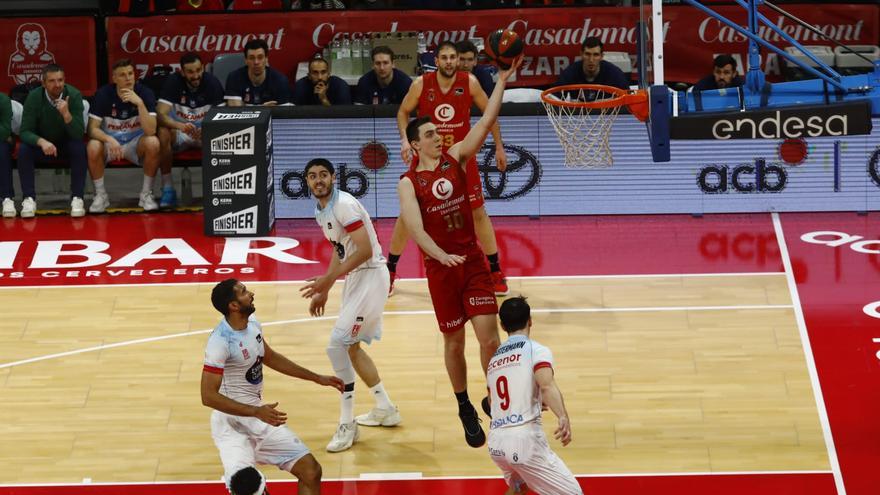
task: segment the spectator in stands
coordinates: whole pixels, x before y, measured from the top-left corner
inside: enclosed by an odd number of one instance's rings
[[[95,197],[89,208],[89,213],[103,213],[109,205],[109,199],[104,183],[104,169],[107,162],[123,159],[142,166],[144,177],[138,205],[146,211],[158,210],[158,206],[153,197],[152,190],[153,182],[159,167],[160,143],[157,137],[156,100],[152,91],[136,80],[134,64],[130,59],[121,59],[112,65],[111,83],[98,89],[89,115],[88,132],[90,139],[87,146],[88,165],[96,191]]]
[[[387,46],[377,46],[371,50],[372,69],[361,77],[358,82],[355,93],[355,103],[367,105],[372,104],[400,104],[407,93],[412,82],[412,78],[394,67],[393,59],[394,55],[393,51]]]
[[[707,76],[696,83],[693,88],[694,91],[702,91],[738,87],[743,85],[744,81],[737,73],[737,62],[730,54],[723,54],[715,57],[713,64],[713,74]]]
[[[603,43],[597,37],[588,37],[582,42],[581,57],[581,62],[574,62],[560,74],[557,84],[561,85],[572,84],[600,84],[628,90],[629,84],[628,79],[618,67],[609,62],[603,60]]]
[[[490,96],[494,89],[495,83],[489,69],[482,65],[477,65],[477,56],[479,51],[471,40],[463,40],[455,44],[458,55],[458,70],[466,72],[471,72],[477,79],[481,87],[486,94]]]
[[[32,90],[25,101],[22,115],[20,132],[21,144],[17,161],[24,199],[22,203],[21,217],[33,217],[36,208],[35,179],[35,163],[55,159],[69,160],[71,171],[71,192],[70,215],[74,217],[84,216],[85,212],[83,201],[87,167],[86,146],[83,140],[84,131],[82,94],[74,87],[65,83],[64,68],[55,64],[47,64],[41,71],[42,87]]]
[[[2,213],[3,217],[10,218],[15,217],[17,213],[13,201],[14,194],[11,158],[12,142],[12,113],[11,100],[5,93],[0,93],[0,196],[2,196]]]
[[[175,207],[177,202],[176,192],[173,186],[171,170],[174,153],[192,148],[201,149],[201,127],[203,118],[211,107],[222,104],[224,100],[224,91],[221,84],[212,74],[205,72],[201,58],[196,52],[186,52],[180,59],[180,71],[170,75],[164,85],[157,104],[158,136],[160,143],[160,166],[162,177],[162,194],[159,207]]]
[[[351,104],[351,92],[346,82],[339,77],[331,75],[329,64],[322,58],[315,58],[309,61],[308,70],[308,75],[297,81],[294,87],[294,104],[299,105],[321,105],[326,106]]]
[[[228,75],[225,85],[226,90],[225,97],[228,106],[258,105],[272,106],[290,103],[290,92],[288,79],[285,75],[269,66],[268,45],[264,39],[252,39],[245,44],[244,53],[246,66],[235,70]]]

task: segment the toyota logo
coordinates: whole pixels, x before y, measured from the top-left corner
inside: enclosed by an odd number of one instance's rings
[[[451,183],[448,179],[444,178],[440,178],[435,181],[432,186],[432,192],[435,197],[439,200],[443,201],[448,199],[453,193],[453,187]]]
[[[453,106],[449,104],[442,104],[437,106],[435,110],[434,116],[437,121],[444,123],[448,122],[455,117],[455,111]]]

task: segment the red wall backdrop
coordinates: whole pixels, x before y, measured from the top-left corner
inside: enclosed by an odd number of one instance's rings
[[[39,80],[40,69],[47,63],[59,63],[65,68],[66,80],[86,94],[93,94],[97,86],[95,23],[93,17],[77,17],[29,18],[12,18],[0,19],[0,61],[3,72],[0,78],[0,91],[8,93],[13,86],[24,83],[33,79]]]
[[[640,14],[637,8],[560,8],[556,9],[515,9],[457,12],[427,11],[356,11],[273,14],[180,15],[143,18],[112,17],[108,19],[108,50],[111,61],[124,56],[133,58],[141,70],[156,64],[175,64],[183,51],[194,50],[211,59],[218,53],[239,51],[245,42],[252,37],[266,38],[269,43],[271,64],[290,76],[298,63],[313,55],[334,38],[347,34],[357,37],[366,32],[419,30],[427,33],[429,46],[447,39],[455,41],[468,37],[483,37],[498,27],[510,27],[526,38],[528,61],[520,70],[516,86],[553,83],[556,74],[578,55],[580,42],[586,36],[598,36],[605,41],[606,50],[636,52],[636,23]],[[713,55],[720,53],[739,53],[745,61],[746,44],[735,32],[691,7],[672,6],[664,8],[666,76],[667,81],[694,81],[710,72]],[[849,44],[877,44],[880,37],[880,7],[873,5],[785,5],[786,9],[840,41]],[[772,12],[764,12],[770,19],[804,44],[830,44]],[[745,11],[737,6],[717,6],[717,11],[745,25]],[[779,61],[775,55],[764,55],[764,69],[771,77],[779,72]],[[764,38],[783,47],[788,43],[771,33]]]

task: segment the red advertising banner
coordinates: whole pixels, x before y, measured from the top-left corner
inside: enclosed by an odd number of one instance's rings
[[[347,34],[354,39],[370,32],[399,31],[424,31],[430,47],[442,41],[486,36],[496,28],[507,27],[524,36],[527,57],[513,85],[523,86],[548,84],[579,55],[581,41],[588,36],[597,36],[605,42],[605,51],[624,51],[635,57],[639,10],[635,8],[560,8],[556,9],[507,9],[460,12],[424,11],[361,11],[255,14],[187,15],[108,19],[108,53],[111,61],[123,57],[132,57],[141,71],[157,64],[174,65],[184,51],[196,51],[212,60],[215,54],[239,51],[250,38],[263,38],[269,43],[271,64],[289,76],[294,74],[296,65],[317,53],[333,39]],[[733,53],[746,61],[747,46],[743,38],[730,28],[691,7],[671,6],[664,8],[665,40],[664,49],[666,80],[693,82],[710,72],[714,54]],[[877,44],[880,37],[880,7],[873,5],[785,5],[791,13],[837,40],[849,44]],[[782,16],[767,13],[772,22],[803,44],[826,45],[831,44]],[[737,6],[717,6],[718,12],[745,25],[745,11]],[[763,69],[771,76],[780,74],[779,58],[774,54],[764,54]],[[789,44],[768,29],[762,28],[763,38],[783,47]]]
[[[95,23],[93,17],[76,17],[30,18],[12,18],[0,19],[0,60],[5,64],[0,81],[0,91],[8,93],[13,86],[40,79],[40,72],[43,66],[49,63],[61,64],[65,69],[66,81],[79,89],[86,95],[93,94],[97,87],[97,48],[95,38]]]

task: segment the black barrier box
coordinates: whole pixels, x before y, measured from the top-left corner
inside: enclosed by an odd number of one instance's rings
[[[203,162],[202,166],[203,176],[204,229],[206,235],[231,237],[242,236],[259,236],[268,234],[274,223],[274,201],[271,115],[268,109],[257,107],[219,107],[211,109],[205,117],[202,124]]]

